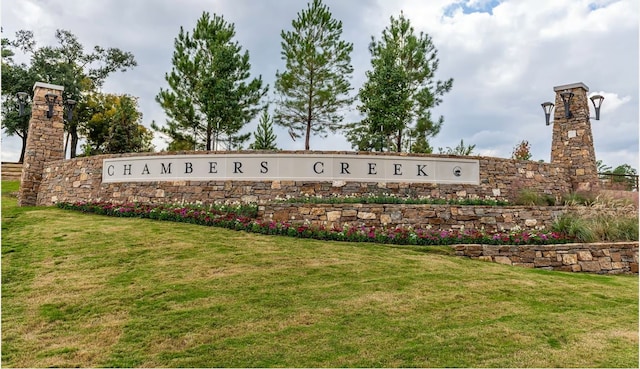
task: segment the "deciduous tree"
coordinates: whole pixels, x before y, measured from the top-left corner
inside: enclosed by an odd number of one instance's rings
[[[6,42],[6,45],[16,48],[30,56],[30,65],[23,65],[28,72],[22,82],[30,87],[24,91],[29,93],[34,85],[38,81],[60,85],[64,87],[63,95],[61,101],[72,99],[78,102],[83,102],[85,93],[94,91],[102,85],[108,76],[117,71],[125,71],[137,65],[133,55],[117,48],[106,48],[96,45],[91,52],[85,52],[84,47],[75,35],[65,30],[56,30],[55,37],[58,45],[37,47],[34,37],[33,32],[25,30],[17,31],[15,40]],[[65,121],[65,128],[70,138],[70,156],[75,157],[79,140],[78,129],[84,123],[76,118],[71,121]],[[3,94],[5,82],[3,76]],[[3,41],[3,50],[5,46]]]
[[[528,141],[526,140],[522,140],[521,142],[516,145],[513,149],[512,154],[512,159],[521,160],[530,160],[532,156],[530,149],[530,145]]]
[[[632,167],[628,164],[622,164],[613,169],[612,174],[613,174],[612,178],[613,182],[626,183],[630,185],[630,188],[637,188],[638,181],[636,169]]]
[[[353,49],[353,44],[342,40],[342,22],[333,18],[328,7],[319,0],[313,0],[306,9],[298,13],[298,18],[292,21],[293,30],[281,32],[282,57],[286,64],[286,71],[276,73],[276,91],[279,97],[274,119],[275,123],[288,128],[293,137],[305,136],[305,150],[310,150],[310,136],[314,134],[325,138],[329,131],[335,131],[340,128],[343,117],[341,110],[351,104],[354,98],[347,96],[351,89],[349,79],[353,71],[350,54]]]
[[[142,125],[142,113],[138,110],[137,99],[128,95],[121,95],[94,93],[87,96],[85,100],[76,109],[79,119],[86,122],[82,127],[81,133],[87,138],[84,147],[84,155],[91,155],[109,153],[140,152],[153,151],[152,141],[154,133]]]
[[[142,118],[142,114],[138,111],[137,100],[129,95],[123,95],[118,97],[116,110],[111,119],[109,126],[107,139],[105,145],[105,153],[112,153],[141,152],[148,151],[152,151],[151,141],[153,137],[153,133],[141,124]]]
[[[13,59],[14,53],[11,49],[10,40],[2,38],[1,84],[1,85],[2,96],[1,121],[1,125],[5,132],[9,136],[17,136],[21,138],[22,144],[19,161],[23,161],[25,152],[29,121],[31,113],[29,101],[33,96],[33,85],[36,78],[27,64],[16,64]],[[25,103],[23,109],[23,116],[19,112],[19,103],[16,94],[19,92],[25,92],[30,96]]]

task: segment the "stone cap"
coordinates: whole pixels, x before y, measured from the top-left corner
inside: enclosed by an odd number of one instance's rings
[[[581,82],[577,82],[579,83],[565,84],[567,85],[555,86],[554,88],[554,92],[555,92],[566,90],[570,90],[576,88],[583,88],[584,90],[588,92],[589,88],[583,83]]]
[[[34,85],[33,90],[34,90],[39,87],[39,88],[50,89],[55,90],[64,91],[64,87],[59,85],[57,85],[41,82],[36,82]]]

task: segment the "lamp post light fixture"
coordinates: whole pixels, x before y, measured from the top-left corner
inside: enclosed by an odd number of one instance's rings
[[[596,114],[595,119],[598,120],[599,120],[600,116],[600,110],[604,97],[600,95],[595,95],[591,97],[590,98],[594,106]]]
[[[541,104],[541,105],[545,113],[546,125],[549,126],[550,124],[550,119],[551,113],[555,105],[553,103],[549,102],[545,102]]]
[[[52,118],[53,114],[53,108],[56,103],[56,101],[58,97],[58,95],[52,93],[49,93],[45,94],[45,99],[48,106],[47,117],[48,119]]]
[[[566,90],[560,93],[564,106],[565,112],[565,118],[568,118],[567,119],[572,117],[572,115],[570,111],[570,103],[571,99],[574,95],[574,93],[568,90]]]
[[[72,99],[68,99],[62,103],[57,101],[58,95],[51,93],[47,93],[45,96],[45,100],[48,106],[47,114],[46,115],[50,120],[53,116],[53,109],[54,105],[58,104],[62,104],[66,108],[67,112],[67,121],[70,122],[73,117],[73,109],[77,102]]]
[[[23,116],[24,114],[24,107],[27,101],[28,95],[26,92],[18,92],[16,95],[18,100],[19,110],[19,116]]]
[[[564,86],[554,87],[554,90],[557,92],[561,99],[564,107],[564,118],[567,119],[574,117],[570,110],[571,106],[571,101],[575,94],[568,88],[582,87],[586,92],[589,89],[582,83],[575,84]],[[594,95],[590,97],[595,109],[595,120],[600,120],[600,111],[604,98],[602,95]],[[555,104],[551,102],[545,102],[541,104],[545,114],[545,121],[547,126],[551,124],[551,115],[555,107]],[[589,118],[594,119],[594,116]]]
[[[67,99],[65,103],[65,105],[67,108],[67,122],[69,122],[72,120],[73,116],[73,109],[77,102],[75,100],[71,99]]]

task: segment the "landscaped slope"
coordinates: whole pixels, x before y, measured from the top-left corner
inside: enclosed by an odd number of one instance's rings
[[[342,243],[260,235],[188,224],[96,216],[50,208],[15,208],[15,199],[7,196],[3,188],[2,225],[2,365],[8,367],[80,366],[229,367],[365,367],[450,366],[549,367],[636,366],[638,361],[638,276],[600,276],[529,270],[456,258],[445,248],[394,247],[375,244]]]

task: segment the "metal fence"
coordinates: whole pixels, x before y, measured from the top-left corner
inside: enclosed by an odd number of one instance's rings
[[[600,182],[601,188],[615,190],[638,191],[639,177],[638,175],[625,175],[609,173],[598,173],[599,178]]]

